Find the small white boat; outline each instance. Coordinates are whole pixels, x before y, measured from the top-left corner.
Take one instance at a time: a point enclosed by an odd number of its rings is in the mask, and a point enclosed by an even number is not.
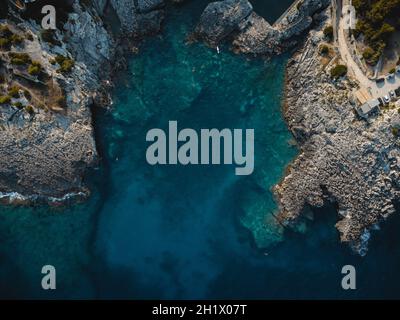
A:
[[[220,54],[220,49],[218,45],[216,48],[217,49],[217,53]]]

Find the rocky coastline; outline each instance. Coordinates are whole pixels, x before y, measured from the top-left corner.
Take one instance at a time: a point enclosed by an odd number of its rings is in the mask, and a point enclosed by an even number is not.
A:
[[[299,146],[299,155],[288,167],[283,178],[273,189],[280,210],[276,216],[281,224],[291,228],[305,217],[308,207],[321,207],[330,202],[337,204],[339,220],[336,225],[342,241],[361,255],[366,254],[371,231],[395,212],[395,204],[399,198],[400,153],[398,137],[392,133],[394,128],[400,129],[400,117],[396,110],[386,110],[373,122],[360,119],[354,111],[353,91],[358,85],[346,77],[334,81],[329,75],[331,64],[341,59],[333,47],[330,60],[321,56],[321,46],[326,44],[322,30],[330,18],[329,0],[304,0],[291,7],[287,14],[272,25],[255,13],[247,0],[224,0],[209,4],[202,15],[193,36],[213,47],[228,42],[235,52],[267,57],[279,54],[291,48],[297,49],[287,66],[284,117]],[[64,91],[67,108],[33,106],[27,113],[18,108],[23,101],[22,92],[18,98],[13,98],[11,108],[0,108],[0,200],[4,203],[17,203],[26,204],[30,202],[61,203],[72,198],[86,198],[90,192],[82,182],[87,169],[97,165],[98,157],[94,136],[91,111],[91,106],[106,106],[112,102],[109,93],[115,71],[125,67],[125,54],[132,51],[143,37],[159,32],[165,12],[163,0],[95,0],[91,1],[73,1],[73,9],[63,27],[55,33],[55,45],[42,40],[40,27],[35,21],[21,19],[15,11],[9,19],[0,21],[10,25],[18,33],[31,35],[21,44],[12,46],[11,50],[28,52],[31,58],[40,63],[47,78]],[[75,63],[69,74],[60,73],[53,61],[57,55],[74,59]],[[123,36],[119,37],[113,32],[110,20],[116,21]],[[4,60],[7,72],[13,67]]]
[[[338,221],[336,225],[342,242],[346,243],[361,256],[366,254],[372,230],[379,230],[379,225],[393,214],[399,198],[398,178],[400,173],[400,157],[398,137],[392,132],[400,124],[397,110],[388,109],[370,121],[358,117],[355,111],[355,103],[353,93],[358,84],[346,77],[339,80],[332,80],[329,71],[333,63],[341,60],[337,52],[334,53],[330,62],[323,61],[320,50],[322,45],[326,45],[322,29],[326,22],[311,31],[305,42],[296,52],[288,63],[286,74],[286,83],[285,102],[283,110],[286,121],[300,148],[300,154],[288,167],[283,180],[273,189],[279,205],[278,219],[288,227],[295,226],[298,221],[309,215],[308,207],[321,207],[330,202],[338,207]],[[330,16],[327,10],[325,19],[329,22]]]
[[[213,2],[208,5],[202,14],[193,36],[195,39],[202,40],[210,46],[215,47],[222,43],[228,42],[234,52],[239,53],[268,57],[280,54],[294,47],[300,42],[303,37],[305,32],[311,27],[314,22],[319,20],[318,14],[329,5],[330,0],[309,0],[295,1],[293,5],[272,25],[254,11],[251,3],[247,0],[225,0],[223,1]]]
[[[400,154],[398,136],[392,133],[400,126],[400,118],[397,110],[388,109],[372,120],[360,119],[355,111],[355,101],[353,93],[358,87],[357,83],[346,77],[335,80],[330,75],[331,68],[341,60],[338,50],[325,39],[323,28],[332,23],[330,1],[300,1],[290,8],[284,17],[280,19],[272,26],[253,11],[251,5],[245,0],[228,0],[210,4],[203,14],[195,32],[196,37],[214,47],[227,41],[235,52],[267,57],[279,54],[291,48],[296,50],[286,68],[285,100],[283,106],[284,117],[299,147],[299,155],[287,168],[282,179],[273,189],[279,208],[276,218],[284,226],[295,229],[301,220],[312,218],[310,208],[317,208],[333,202],[338,208],[338,220],[336,227],[340,234],[340,239],[360,255],[366,255],[372,230],[379,229],[379,225],[394,213],[399,197]],[[321,54],[321,46],[330,47],[328,57]]]
[[[21,17],[21,13],[9,3],[9,14],[0,21],[4,29],[17,35],[23,40],[2,51],[2,62],[5,84],[4,90],[9,91],[18,84],[19,92],[15,93],[15,98],[6,96],[9,106],[0,108],[0,202],[5,203],[21,204],[38,203],[59,204],[71,199],[77,200],[87,198],[91,191],[84,185],[83,178],[88,169],[97,165],[98,157],[94,136],[91,111],[92,107],[107,107],[112,102],[109,93],[115,73],[125,67],[125,55],[133,50],[142,38],[159,32],[164,15],[164,0],[141,0],[137,1],[123,0],[94,0],[90,1],[69,1],[72,8],[62,28],[58,28],[50,40],[44,39],[43,31],[36,20]],[[8,55],[17,53],[40,66],[43,80],[32,77],[8,60]],[[60,72],[58,64],[54,62],[59,56],[73,62],[73,68],[67,73]],[[63,106],[52,98],[54,88],[58,89]],[[113,33],[113,27],[119,31]],[[41,5],[39,0],[34,5]]]

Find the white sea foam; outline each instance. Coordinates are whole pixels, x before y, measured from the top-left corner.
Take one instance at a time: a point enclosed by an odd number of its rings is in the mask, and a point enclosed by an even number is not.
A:
[[[73,198],[78,197],[86,197],[88,193],[82,192],[76,192],[68,193],[61,197],[47,197],[36,195],[23,195],[19,193],[15,192],[0,192],[0,200],[7,199],[8,197],[8,202],[11,204],[15,202],[22,201],[28,201],[33,202],[41,200],[50,203],[60,202],[64,202]]]

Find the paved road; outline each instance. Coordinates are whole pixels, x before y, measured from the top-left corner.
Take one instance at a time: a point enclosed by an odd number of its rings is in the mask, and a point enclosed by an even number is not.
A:
[[[381,84],[377,84],[374,80],[370,80],[361,69],[354,59],[352,55],[349,47],[347,42],[344,28],[345,22],[343,18],[337,20],[339,24],[337,28],[338,32],[338,48],[343,61],[347,64],[349,71],[349,75],[351,76],[359,82],[360,86],[366,88],[371,94],[375,98],[381,97],[388,94],[390,90],[394,90],[400,87],[400,75],[397,73],[393,79],[389,81],[387,80]],[[350,1],[344,1],[344,5]],[[338,1],[340,6],[341,1]]]

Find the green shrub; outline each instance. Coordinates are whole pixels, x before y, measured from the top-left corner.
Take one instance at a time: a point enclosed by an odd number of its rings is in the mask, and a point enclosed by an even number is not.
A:
[[[397,137],[399,133],[399,129],[394,127],[392,127],[391,130],[392,134],[396,137]]]
[[[357,20],[356,33],[365,35],[365,41],[375,52],[367,62],[373,65],[378,61],[388,43],[390,37],[400,26],[399,22],[400,10],[400,0],[375,0],[371,1],[361,0],[354,0],[352,3],[357,12]]]
[[[0,38],[0,48],[2,49],[6,49],[10,46],[10,42],[8,38]]]
[[[33,106],[29,105],[30,106],[25,107],[25,109],[29,114],[33,115],[34,114],[34,110]]]
[[[19,96],[20,87],[16,85],[15,85],[11,87],[10,87],[8,91],[8,93],[11,97],[18,98]]]
[[[12,36],[13,33],[12,33],[7,25],[0,25],[0,36],[9,38],[8,37]]]
[[[395,70],[397,69],[394,68],[390,69],[389,73],[392,74],[393,74],[397,71]]]
[[[59,72],[64,73],[69,73],[72,69],[74,66],[74,61],[69,59],[64,61],[59,69]]]
[[[35,76],[40,74],[42,70],[42,67],[40,63],[35,61],[34,60],[28,68],[28,73],[31,75],[35,75]]]
[[[32,62],[28,54],[26,53],[21,53],[11,52],[10,51],[9,56],[11,59],[11,63],[17,65],[24,65]]]
[[[323,55],[327,55],[329,52],[329,47],[326,45],[322,45],[320,49],[320,53]]]
[[[7,95],[0,95],[0,104],[6,104],[10,103],[11,99],[11,97]]]
[[[36,66],[30,65],[28,68],[28,73],[31,75],[36,76],[40,74],[41,70],[40,68]]]
[[[362,54],[364,59],[367,60],[371,59],[374,56],[375,52],[371,47],[368,47],[364,50],[363,54]]]
[[[331,77],[335,79],[337,79],[347,74],[348,69],[347,66],[343,65],[337,65],[331,69]]]
[[[11,59],[11,64],[16,65],[24,65],[27,63],[23,60],[18,58],[15,58]]]
[[[67,73],[71,71],[75,64],[74,60],[71,59],[63,56],[61,55],[57,55],[54,60],[57,63],[61,66],[60,67],[57,71],[61,73]]]
[[[333,27],[331,26],[326,26],[323,31],[324,35],[324,36],[330,40],[334,39],[333,38]]]
[[[13,44],[19,44],[23,42],[24,38],[16,34],[13,34],[10,39]]]
[[[377,64],[381,55],[383,51],[383,48],[382,50],[380,49],[377,51],[376,51],[370,47],[368,47],[364,50],[363,55],[363,57],[366,61],[368,64],[372,65],[372,66]]]
[[[64,62],[67,58],[61,55],[57,55],[54,59],[54,61],[60,65]]]

